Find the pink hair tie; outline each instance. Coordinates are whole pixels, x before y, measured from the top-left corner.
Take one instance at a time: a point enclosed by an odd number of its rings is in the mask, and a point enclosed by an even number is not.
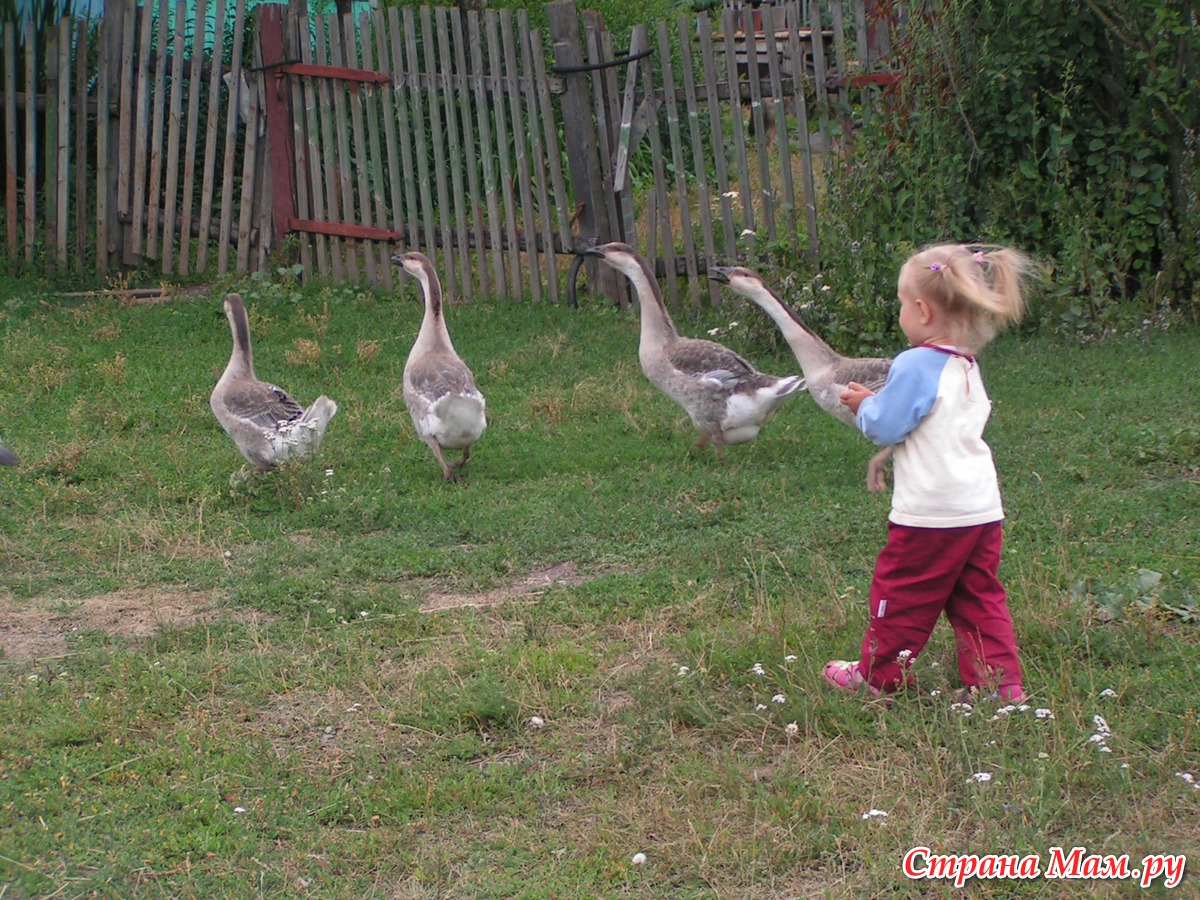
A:
[[[929,269],[933,272],[938,272],[942,271],[946,267],[940,263],[934,262],[929,265]]]
[[[981,251],[976,251],[973,255],[974,260],[981,265],[986,263],[984,251],[980,250]]]

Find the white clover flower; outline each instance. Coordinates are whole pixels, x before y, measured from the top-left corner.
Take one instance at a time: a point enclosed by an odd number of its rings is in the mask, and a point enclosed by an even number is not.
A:
[[[989,783],[992,779],[992,773],[988,772],[977,772],[970,777],[977,783]]]
[[[647,857],[644,852],[637,852],[630,858],[633,865],[642,865],[646,863]]]
[[[1055,717],[1051,709],[1047,708],[1039,708],[1034,710],[1035,719],[1054,719]]]
[[[680,676],[684,676],[688,675],[691,671],[690,667],[684,665],[679,666],[678,675]]]
[[[1118,696],[1115,690],[1111,688],[1106,688],[1098,695],[1102,698],[1112,698]]]
[[[1093,715],[1093,721],[1096,726],[1098,734],[1110,734],[1111,730],[1106,720],[1101,715]]]
[[[247,811],[244,807],[240,806],[236,806],[233,810],[235,814],[243,814]]]
[[[885,818],[888,816],[888,812],[877,808],[873,808],[862,814],[862,819],[866,820],[878,818]]]
[[[902,649],[897,656],[897,662],[902,663],[907,662],[913,655],[911,649]]]
[[[1176,772],[1175,775],[1180,778],[1186,783],[1195,787],[1197,786],[1197,781],[1194,775],[1189,772]]]
[[[761,676],[765,675],[765,671],[761,663],[756,663],[751,667],[751,672],[756,675]]]
[[[798,735],[799,731],[798,722],[791,722],[786,725],[785,732],[788,736],[793,737]]]
[[[789,663],[797,660],[798,657],[794,654],[789,654],[785,656],[784,661],[785,663]]]
[[[1112,754],[1112,749],[1106,745],[1102,745],[1097,748],[1098,752]]]
[[[540,716],[534,715],[529,718],[528,723],[529,727],[535,729],[539,729],[543,727],[545,723],[544,719]]]
[[[1104,744],[1106,740],[1106,736],[1100,733],[1095,733],[1088,738],[1088,743]]]
[[[771,702],[778,704],[782,704],[786,702],[786,697],[782,693],[778,693],[771,698]]]
[[[930,696],[933,698],[939,697],[942,692],[938,689],[934,689],[930,691]]]
[[[1021,704],[1016,707],[1018,712],[1025,712],[1027,711],[1032,707],[1028,704]]]
[[[765,711],[768,707],[764,704],[759,703],[755,706],[756,711]]]

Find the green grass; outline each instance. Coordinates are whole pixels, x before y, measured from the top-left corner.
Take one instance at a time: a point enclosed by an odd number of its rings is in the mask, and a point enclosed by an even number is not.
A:
[[[826,659],[853,654],[862,635],[871,567],[884,538],[888,499],[864,492],[869,444],[798,396],[750,443],[716,457],[696,450],[685,415],[646,383],[636,363],[636,317],[616,310],[488,303],[450,309],[450,332],[488,398],[490,423],[462,483],[445,484],[429,451],[415,438],[397,386],[420,315],[413,289],[390,298],[310,287],[299,299],[262,282],[246,285],[259,373],[307,402],[323,391],[340,403],[318,461],[262,477],[230,481],[245,465],[210,413],[206,399],[229,354],[229,334],[217,296],[153,306],[48,301],[0,281],[0,436],[23,460],[0,476],[0,738],[0,896],[686,897],[951,896],[952,886],[905,879],[899,861],[917,843],[941,853],[1047,853],[1052,846],[1118,854],[1199,854],[1200,793],[1175,773],[1200,773],[1200,630],[1186,612],[1200,591],[1200,403],[1194,390],[1200,333],[1183,331],[1117,338],[1083,348],[1045,336],[1003,336],[981,360],[995,407],[990,431],[1009,513],[1003,569],[1032,701],[1054,715],[953,707],[954,646],[943,624],[915,666],[920,690],[888,708],[827,691],[819,674]],[[1099,608],[1071,585],[1119,586],[1140,568],[1163,573],[1162,590]],[[976,896],[1061,895],[1065,882],[973,881]],[[1143,895],[1131,883],[1075,882],[1079,894]],[[795,371],[794,359],[743,348],[766,371]],[[1098,714],[1111,726],[1107,755],[1090,741]],[[710,313],[678,324],[695,335],[722,321]],[[32,657],[15,640],[53,638]],[[420,611],[434,595],[452,595],[439,612]]]

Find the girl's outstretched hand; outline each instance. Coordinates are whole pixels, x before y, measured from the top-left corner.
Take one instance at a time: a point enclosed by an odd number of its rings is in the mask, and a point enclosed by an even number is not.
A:
[[[842,403],[850,408],[851,412],[857,415],[859,407],[866,398],[875,395],[875,392],[854,381],[849,383],[848,388],[840,394],[840,399]]]

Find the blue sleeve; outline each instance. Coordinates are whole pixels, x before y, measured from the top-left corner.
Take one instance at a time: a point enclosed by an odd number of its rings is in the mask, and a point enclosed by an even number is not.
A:
[[[877,445],[889,446],[902,442],[930,411],[937,397],[941,374],[948,358],[945,354],[915,347],[896,356],[885,384],[877,395],[865,399],[859,407],[856,421],[860,430]]]

